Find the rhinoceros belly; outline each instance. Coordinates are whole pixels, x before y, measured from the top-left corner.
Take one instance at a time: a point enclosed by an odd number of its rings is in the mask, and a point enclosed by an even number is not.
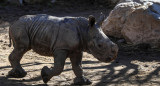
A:
[[[53,55],[53,51],[51,51],[50,47],[46,45],[43,43],[36,43],[32,44],[32,47],[33,51],[34,51],[39,54],[45,56],[52,56]]]
[[[49,49],[42,47],[37,47],[32,49],[34,50],[34,51],[39,54],[45,56],[52,56],[53,55],[51,51],[49,51]]]

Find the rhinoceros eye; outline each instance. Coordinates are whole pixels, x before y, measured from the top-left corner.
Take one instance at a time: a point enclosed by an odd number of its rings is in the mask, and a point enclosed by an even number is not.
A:
[[[100,44],[97,45],[99,46],[97,47],[102,48],[102,45]]]
[[[93,36],[93,39],[96,39],[96,36]]]

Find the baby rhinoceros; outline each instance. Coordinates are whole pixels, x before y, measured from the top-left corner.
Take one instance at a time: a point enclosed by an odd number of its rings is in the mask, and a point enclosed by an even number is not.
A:
[[[11,28],[9,30],[10,44],[11,47],[11,41],[12,39],[14,49],[13,50],[9,56],[9,60],[12,67],[12,70],[8,72],[8,75],[14,77],[18,78],[26,76],[27,73],[25,71],[20,65],[20,61],[22,57],[28,50],[32,49],[37,53],[41,55],[48,56],[53,56],[54,58],[54,67],[49,68],[46,66],[42,68],[41,72],[41,76],[43,80],[44,83],[47,83],[52,77],[60,74],[63,70],[65,63],[66,57],[70,58],[72,66],[72,68],[76,76],[74,80],[74,84],[83,85],[91,84],[90,80],[84,77],[83,72],[81,65],[82,57],[82,51],[90,53],[96,58],[100,61],[105,62],[109,62],[113,60],[117,57],[118,47],[115,43],[114,43],[105,35],[100,27],[104,19],[104,15],[102,14],[97,22],[95,21],[95,17],[90,15],[88,19],[84,17],[57,17],[44,14],[39,14],[37,15],[26,15],[21,17],[9,27]]]

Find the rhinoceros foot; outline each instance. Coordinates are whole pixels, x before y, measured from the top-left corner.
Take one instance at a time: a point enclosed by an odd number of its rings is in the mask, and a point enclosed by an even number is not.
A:
[[[18,69],[13,69],[8,72],[8,76],[10,76],[16,78],[21,78],[26,76],[27,74],[28,73],[24,71],[26,70],[19,68],[20,69],[16,68]]]
[[[43,80],[44,83],[46,83],[50,80],[48,72],[51,70],[46,66],[44,66],[41,71],[41,76]]]
[[[76,77],[74,80],[74,85],[90,85],[92,82],[88,79],[84,77]]]

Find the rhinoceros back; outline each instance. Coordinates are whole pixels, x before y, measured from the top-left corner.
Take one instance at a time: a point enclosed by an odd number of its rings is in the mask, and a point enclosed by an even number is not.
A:
[[[68,17],[56,17],[43,14],[38,14],[40,15],[28,15],[20,17],[18,21],[16,21],[24,25],[26,30],[28,34],[28,36],[30,40],[30,45],[33,50],[38,53],[44,55],[52,55],[54,49],[57,48],[69,49],[74,48],[79,45],[79,38],[77,28],[84,27],[82,28],[86,28],[88,24],[87,23],[86,24],[87,20],[82,18]]]

